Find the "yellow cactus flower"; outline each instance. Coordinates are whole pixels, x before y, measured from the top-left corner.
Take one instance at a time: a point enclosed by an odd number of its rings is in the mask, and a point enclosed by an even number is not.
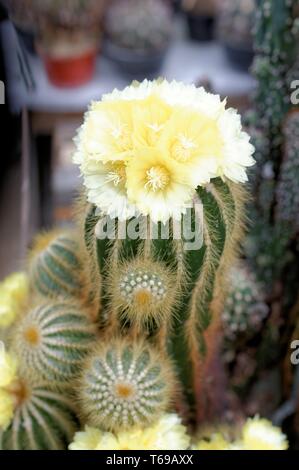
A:
[[[29,283],[28,278],[26,274],[21,272],[17,272],[7,277],[0,285],[0,327],[7,327],[11,325],[22,309],[27,300],[29,289]]]
[[[163,450],[186,450],[190,445],[190,440],[185,427],[181,423],[180,418],[175,414],[166,414],[161,417],[159,421],[152,426],[144,429],[138,428],[133,428],[132,430],[115,433],[101,431],[87,426],[84,431],[75,434],[74,442],[69,447],[70,450]]]
[[[4,388],[7,387],[13,383],[13,382],[16,378],[17,370],[17,363],[14,357],[9,354],[5,350],[3,343],[0,343],[0,388]]]
[[[225,439],[223,435],[220,433],[215,433],[207,438],[200,439],[199,442],[195,444],[194,449],[195,450],[231,450],[231,443]]]
[[[288,442],[286,437],[279,428],[274,426],[271,422],[265,419],[262,419],[257,416],[247,420],[243,428],[242,435],[242,442],[244,450],[286,450],[288,447]]]
[[[12,396],[6,391],[2,389],[0,389],[0,428],[4,429],[7,428],[11,421],[13,416],[14,410],[14,401]]]
[[[150,81],[146,80],[142,83],[135,83],[121,91],[115,90],[110,94],[103,96],[102,101],[92,103],[75,140],[77,149],[73,161],[80,166],[89,201],[97,206],[105,214],[125,220],[137,214],[149,215],[154,222],[165,222],[171,217],[179,219],[189,201],[193,200],[198,186],[208,184],[212,178],[219,177],[237,182],[245,182],[247,178],[246,169],[255,163],[253,158],[254,148],[250,143],[249,135],[242,131],[240,115],[233,109],[226,109],[226,102],[221,100],[219,96],[208,93],[202,88],[164,80]]]

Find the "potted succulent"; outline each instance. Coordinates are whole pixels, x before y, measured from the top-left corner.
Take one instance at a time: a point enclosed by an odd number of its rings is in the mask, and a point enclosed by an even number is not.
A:
[[[38,50],[42,58],[50,81],[57,86],[68,87],[80,85],[91,79],[94,71],[95,63],[100,41],[101,22],[104,0],[34,0],[34,6],[38,22]]]
[[[184,11],[186,15],[189,31],[190,38],[194,40],[202,41],[206,41],[214,39],[214,26],[216,14],[217,12],[218,0],[183,0],[182,5]]]
[[[34,9],[32,8],[34,0],[6,0],[2,3],[7,7],[9,14],[10,18],[14,25],[21,41],[30,52],[35,52],[35,47],[36,23],[34,13]]]
[[[163,0],[113,0],[106,13],[105,20],[105,35],[104,50],[106,55],[115,62],[120,69],[127,74],[140,78],[144,75],[148,77],[154,74],[160,69],[166,54],[171,37],[172,27],[172,10],[170,2]]]
[[[218,38],[224,47],[228,57],[232,64],[241,69],[248,70],[252,63],[254,51],[253,50],[253,30],[256,4],[255,0],[224,0],[221,4],[216,28]]]

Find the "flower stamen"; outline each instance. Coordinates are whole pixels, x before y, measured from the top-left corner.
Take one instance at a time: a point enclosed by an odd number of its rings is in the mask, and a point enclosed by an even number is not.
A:
[[[147,180],[146,185],[145,183],[145,188],[148,188],[153,191],[156,192],[156,191],[165,189],[168,185],[170,181],[169,173],[168,172],[164,167],[160,166],[153,166],[146,172]]]

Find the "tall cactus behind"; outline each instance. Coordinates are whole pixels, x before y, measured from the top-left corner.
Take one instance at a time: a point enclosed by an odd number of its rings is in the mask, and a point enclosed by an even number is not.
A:
[[[264,377],[272,372],[278,376],[278,384],[282,383],[281,376],[281,356],[285,355],[288,348],[294,327],[294,320],[290,314],[294,305],[299,287],[297,218],[298,206],[298,185],[295,181],[298,163],[296,154],[298,127],[297,109],[293,107],[291,100],[292,89],[291,82],[298,73],[298,0],[281,0],[275,1],[259,0],[257,22],[255,33],[256,56],[253,69],[257,82],[257,90],[253,100],[249,132],[257,143],[258,150],[255,155],[257,162],[255,175],[252,179],[255,197],[252,206],[252,217],[253,223],[245,244],[245,250],[251,269],[265,292],[269,313],[262,330],[252,340],[244,342],[237,358],[251,355],[255,364],[250,375],[251,381],[246,384],[245,395],[250,409],[250,400],[259,406],[259,399],[254,394],[254,382],[257,390],[262,383]],[[276,390],[279,402],[281,390],[279,384]],[[267,385],[271,393],[270,380]]]

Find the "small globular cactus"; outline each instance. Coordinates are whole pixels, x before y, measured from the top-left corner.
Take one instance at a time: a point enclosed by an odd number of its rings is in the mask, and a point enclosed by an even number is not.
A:
[[[82,261],[79,256],[79,245],[74,236],[63,234],[58,235],[54,232],[38,235],[32,250],[30,266],[30,276],[32,289],[42,296],[49,299],[63,298],[67,298],[71,297],[78,298],[83,295],[84,285]]]
[[[86,417],[89,424],[113,431],[138,425],[145,426],[151,423],[171,405],[171,399],[173,395],[174,383],[173,371],[168,359],[164,358],[161,354],[149,345],[139,340],[134,342],[122,339],[114,339],[97,346],[83,365],[83,373],[80,381],[79,396],[83,413]]]
[[[106,17],[106,34],[109,39],[119,46],[130,49],[148,52],[152,50],[163,48],[168,44],[172,28],[171,15],[171,9],[166,3],[160,0],[144,0],[141,2],[138,0],[113,0],[109,6]]]
[[[78,424],[74,405],[67,395],[61,391],[53,390],[48,383],[37,383],[34,385],[26,379],[20,379],[10,388],[9,393],[14,397],[15,405],[13,417],[9,426],[0,433],[0,450],[65,450],[68,444],[72,438],[77,428]]]
[[[175,275],[173,271],[160,263],[149,260],[137,259],[135,261],[125,264],[121,267],[119,272],[115,273],[111,276],[111,301],[113,306],[118,313],[120,320],[126,320],[138,327],[143,326],[150,329],[156,326],[160,327],[162,323],[168,325],[176,302],[178,292],[175,287]]]
[[[13,337],[11,348],[18,358],[20,364],[20,368],[24,375],[35,378],[48,380],[52,382],[65,383],[71,380],[78,373],[78,369],[84,357],[95,340],[95,326],[91,323],[86,315],[76,307],[67,304],[59,303],[48,303],[35,307],[25,315],[16,326],[12,335]]]
[[[262,289],[255,278],[254,274],[244,265],[240,265],[231,270],[230,277],[230,285],[228,297],[227,297],[222,317],[225,337],[230,341],[234,340],[240,337],[244,337],[248,338],[258,331],[261,327],[263,321],[266,317],[269,309],[265,301],[265,297]]]

